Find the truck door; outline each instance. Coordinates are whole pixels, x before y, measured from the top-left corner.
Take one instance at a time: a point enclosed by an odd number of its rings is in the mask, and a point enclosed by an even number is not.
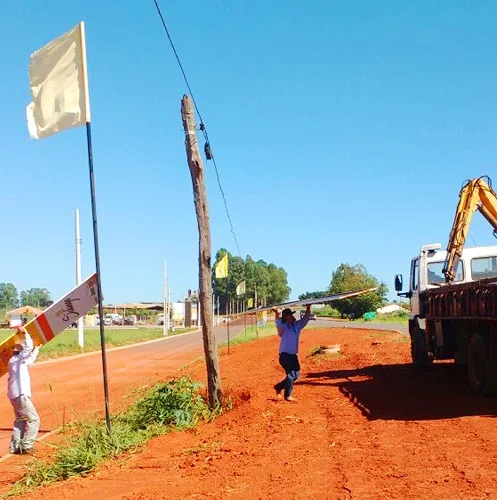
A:
[[[410,300],[411,306],[411,311],[413,316],[417,316],[420,312],[419,307],[419,256],[411,261],[410,284],[410,288],[411,296]]]

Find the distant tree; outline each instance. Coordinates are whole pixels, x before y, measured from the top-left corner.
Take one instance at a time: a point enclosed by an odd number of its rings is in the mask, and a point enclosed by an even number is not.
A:
[[[19,303],[18,294],[17,288],[11,283],[0,283],[0,309],[10,310],[18,307]]]
[[[269,287],[267,299],[267,304],[272,305],[284,302],[288,299],[292,289],[287,285],[287,273],[283,268],[279,268],[272,264],[268,264],[267,269],[269,276]]]
[[[347,299],[339,300],[333,303],[333,307],[337,309],[343,318],[348,317],[352,319],[359,318],[366,312],[375,310],[386,302],[386,295],[388,291],[386,284],[380,282],[373,276],[367,273],[366,269],[363,265],[359,264],[352,266],[348,264],[342,264],[332,273],[332,277],[328,293],[333,294],[358,291],[370,288],[378,287],[376,291],[368,293]]]
[[[264,260],[254,261],[248,254],[245,260],[237,256],[234,256],[222,247],[216,254],[215,261],[212,270],[213,291],[215,295],[219,297],[220,301],[220,308],[223,314],[229,301],[236,299],[246,300],[254,297],[257,292],[257,305],[266,304],[275,304],[284,301],[289,295],[291,290],[288,286],[287,281],[287,274],[284,269],[273,264],[268,264]],[[228,254],[228,277],[219,279],[215,278],[215,266],[224,255]],[[239,298],[236,294],[236,288],[244,280],[245,284],[246,293]]]
[[[259,307],[263,305],[267,305],[268,297],[270,293],[270,287],[271,283],[270,276],[267,263],[261,259],[255,263],[256,276],[255,284],[257,292],[257,302],[256,307]]]
[[[242,258],[238,256],[229,255],[229,272],[227,277],[229,290],[230,294],[230,299],[235,299],[238,297],[236,293],[237,286],[245,279],[245,264]]]
[[[326,297],[326,296],[330,294],[326,291],[317,291],[313,292],[306,292],[303,294],[299,295],[299,300],[303,300],[310,299]]]
[[[250,255],[247,255],[245,261],[245,270],[246,292],[246,298],[254,298],[254,291],[256,287],[257,279],[257,274],[258,266],[256,262],[252,259]]]
[[[225,313],[226,311],[228,302],[236,298],[236,287],[244,278],[244,265],[243,260],[239,257],[233,256],[230,252],[223,248],[220,248],[216,254],[215,261],[212,270],[212,282],[213,292],[219,300],[221,310]],[[215,277],[215,268],[217,263],[222,259],[226,253],[228,256],[228,276],[224,278],[219,279]]]
[[[22,291],[20,295],[21,305],[24,306],[30,306],[38,308],[45,308],[49,306],[52,302],[50,293],[47,289],[43,288],[33,288],[25,291]]]

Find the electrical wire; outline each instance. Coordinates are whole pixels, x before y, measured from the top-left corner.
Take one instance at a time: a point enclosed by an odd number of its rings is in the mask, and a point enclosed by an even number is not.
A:
[[[230,226],[231,232],[233,236],[240,258],[242,258],[240,249],[232,221],[224,191],[221,182],[217,165],[210,143],[207,131],[195,98],[184,69],[174,44],[168,29],[163,15],[157,0],[153,0],[162,24],[172,49],[181,72],[193,102],[196,111],[200,120],[200,129],[209,148],[211,157],[215,170],[217,181],[223,200],[226,213]]]

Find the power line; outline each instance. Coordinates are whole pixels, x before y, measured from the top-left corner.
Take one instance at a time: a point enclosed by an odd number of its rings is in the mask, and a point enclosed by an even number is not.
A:
[[[200,120],[200,130],[202,131],[206,145],[206,150],[208,149],[210,158],[214,165],[217,181],[223,200],[226,213],[230,226],[231,232],[233,236],[240,258],[242,258],[240,249],[232,221],[228,207],[227,201],[222,186],[216,161],[210,145],[208,134],[199,109],[196,102],[194,95],[182,64],[168,29],[163,15],[157,0],[153,0],[162,24],[172,49],[193,102],[196,111]]]

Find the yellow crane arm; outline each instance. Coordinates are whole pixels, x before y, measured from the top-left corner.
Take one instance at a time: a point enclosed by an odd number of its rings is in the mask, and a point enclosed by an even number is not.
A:
[[[469,181],[462,188],[459,195],[459,200],[447,246],[447,255],[443,270],[447,282],[450,283],[454,280],[458,263],[465,243],[473,213],[477,210],[483,215],[493,228],[495,233],[497,233],[497,195],[491,186],[491,181],[486,175]]]

